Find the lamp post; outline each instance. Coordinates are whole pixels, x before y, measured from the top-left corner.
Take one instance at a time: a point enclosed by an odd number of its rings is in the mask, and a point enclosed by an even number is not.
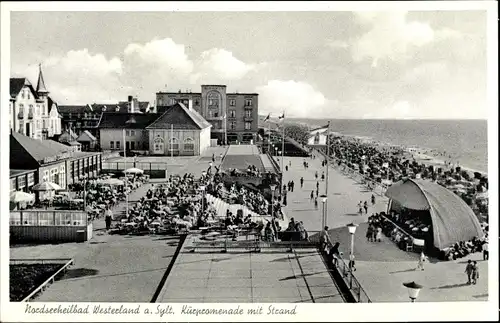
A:
[[[408,291],[409,297],[413,304],[418,297],[420,291],[423,287],[423,286],[412,281],[412,282],[403,283],[403,287],[404,285],[406,287]]]
[[[352,289],[353,274],[352,271],[352,263],[354,252],[354,235],[356,231],[358,225],[353,223],[351,223],[347,225],[348,230],[351,236],[350,257],[349,265],[350,277],[350,288]]]
[[[84,189],[83,202],[83,211],[86,211],[86,201],[87,195],[86,191],[87,181],[87,175],[83,175],[82,177]]]
[[[274,218],[274,192],[276,188],[276,184],[271,184],[270,187],[272,193],[271,206],[271,214],[273,220]]]
[[[327,225],[326,220],[326,212],[327,212],[326,208],[327,196],[325,195],[321,195],[322,207],[322,223],[321,228],[323,228]]]
[[[274,147],[275,149],[275,158],[277,155],[278,147]]]

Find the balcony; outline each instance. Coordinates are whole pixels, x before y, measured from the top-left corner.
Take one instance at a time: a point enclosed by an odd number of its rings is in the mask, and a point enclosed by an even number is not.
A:
[[[236,115],[233,116],[229,115],[228,115],[227,119],[230,120],[235,120],[236,119]]]
[[[18,115],[18,119],[24,119],[24,112],[19,112]]]
[[[249,110],[253,109],[253,106],[251,105],[245,105],[244,108],[245,110]]]
[[[33,119],[33,114],[34,113],[30,112],[28,114],[28,119]]]
[[[248,122],[252,122],[253,120],[253,116],[245,116],[244,119],[244,121]]]
[[[219,116],[215,117],[216,116],[208,116],[205,118],[208,122],[209,121],[223,120],[223,116]]]

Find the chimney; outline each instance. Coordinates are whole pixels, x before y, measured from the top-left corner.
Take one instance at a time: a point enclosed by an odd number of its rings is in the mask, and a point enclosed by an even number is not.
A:
[[[188,102],[188,108],[189,110],[193,110],[193,103],[192,99],[189,99]]]
[[[128,113],[132,113],[134,112],[133,101],[133,96],[129,95],[128,98],[128,107],[127,111]]]

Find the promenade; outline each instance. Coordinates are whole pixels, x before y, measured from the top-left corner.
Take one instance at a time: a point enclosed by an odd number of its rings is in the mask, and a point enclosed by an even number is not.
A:
[[[41,301],[96,302],[150,302],[169,264],[176,249],[179,238],[174,236],[132,236],[110,235],[105,232],[105,226],[104,217],[93,221],[94,234],[91,241],[80,243],[72,243],[33,245],[24,245],[10,246],[10,259],[21,259],[73,258],[75,263],[64,278],[50,285],[36,300]],[[182,175],[187,172],[193,173],[199,176],[203,170],[207,169],[213,153],[217,156],[225,152],[226,148],[218,147],[211,147],[202,156],[174,158],[176,166],[171,168],[169,174],[177,174]],[[130,207],[144,195],[151,188],[153,184],[145,184],[132,192],[129,196]],[[121,201],[112,209],[116,219],[125,213],[126,207],[125,201]],[[165,181],[162,179],[153,179],[152,183]],[[215,165],[220,164],[220,157],[218,157]]]
[[[482,262],[482,255],[477,253],[454,261],[439,261],[433,258],[427,263],[424,271],[416,271],[418,253],[402,251],[384,235],[382,242],[375,243],[366,241],[367,217],[373,213],[386,211],[388,199],[375,194],[377,203],[372,206],[370,201],[372,192],[343,174],[330,165],[329,173],[328,218],[329,233],[332,242],[340,242],[340,249],[344,254],[344,258],[348,258],[350,247],[350,236],[345,225],[352,222],[359,225],[355,234],[354,253],[356,260],[356,269],[355,276],[373,302],[409,302],[407,290],[402,284],[409,281],[414,281],[424,286],[417,301],[485,301],[488,296],[488,262]],[[309,158],[285,157],[283,165],[289,165],[288,171],[284,171],[283,184],[291,180],[295,182],[294,192],[287,192],[287,205],[285,209],[288,217],[304,223],[305,228],[311,231],[321,230],[322,203],[319,197],[317,210],[309,197],[312,190],[316,191],[316,181],[314,174],[318,171],[319,195],[324,194],[326,181],[321,181],[321,173],[327,169],[321,166],[322,158],[318,153],[315,159]],[[481,277],[477,285],[466,285],[465,265],[468,259],[478,260]],[[357,204],[361,201],[368,201],[368,214],[359,215]],[[304,177],[304,188],[300,188],[300,177]],[[305,159],[309,164],[309,168],[304,170],[303,163]]]

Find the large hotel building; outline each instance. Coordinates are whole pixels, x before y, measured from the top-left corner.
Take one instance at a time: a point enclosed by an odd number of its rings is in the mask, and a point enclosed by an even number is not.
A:
[[[258,94],[254,93],[226,93],[226,85],[201,85],[201,92],[156,92],[156,101],[157,113],[162,113],[169,107],[178,102],[182,103],[187,107],[194,109],[212,125],[211,130],[211,139],[217,139],[219,143],[224,143],[227,137],[227,142],[232,143],[238,142],[243,143],[249,143],[252,139],[255,143],[258,130]]]

